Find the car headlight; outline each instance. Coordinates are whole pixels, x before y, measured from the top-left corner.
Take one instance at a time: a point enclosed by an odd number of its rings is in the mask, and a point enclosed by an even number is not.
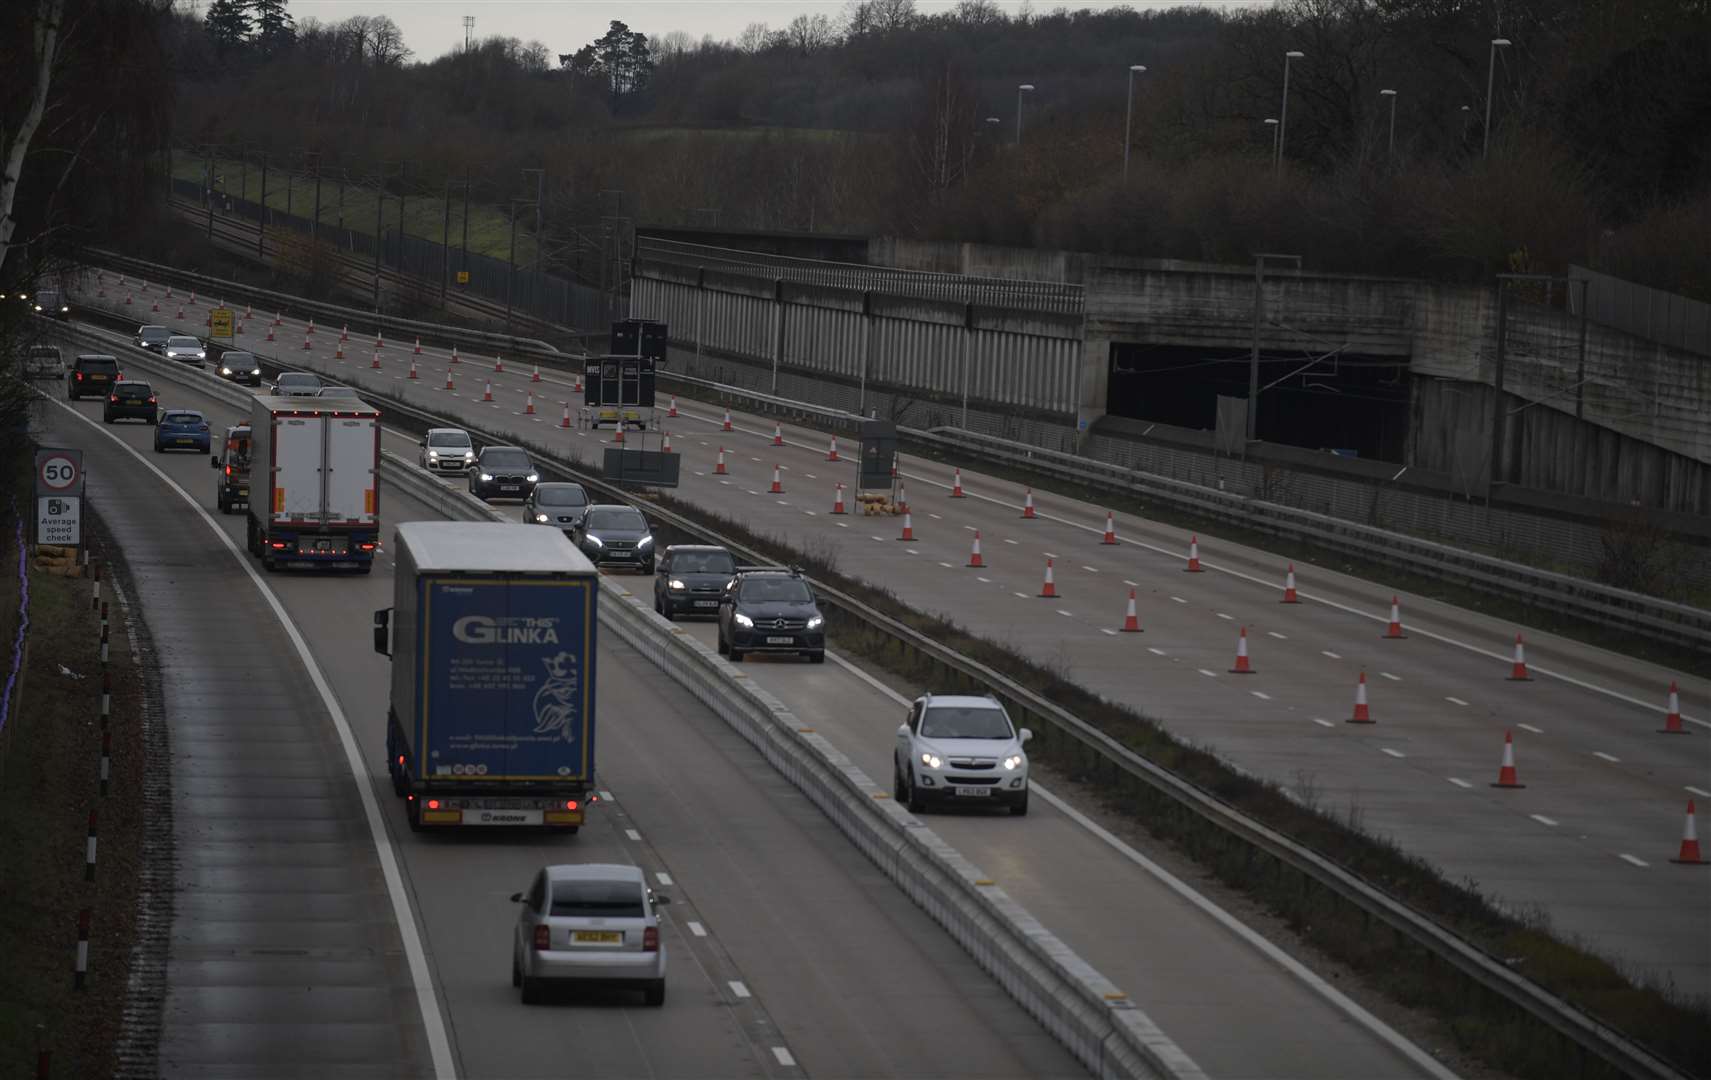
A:
[[[675,591],[681,591],[687,588],[685,584],[681,579],[672,578],[668,582],[668,589]]]
[[[222,366],[219,373],[223,376],[229,376],[233,374],[232,369],[226,366]]]
[[[734,622],[739,626],[746,628],[752,628],[754,624],[753,619],[745,614],[738,612],[733,615]]]
[[[479,479],[483,482],[490,482],[493,478],[492,474],[485,472],[479,473]]]
[[[435,449],[429,448],[426,453],[429,460],[437,460],[439,456],[439,452]]]
[[[42,311],[42,308],[40,304],[36,304],[34,307],[34,311],[38,313]]]
[[[206,359],[206,354],[205,350],[198,350],[195,355],[199,359]]]
[[[251,370],[250,375],[258,377],[261,375],[261,369],[258,367],[256,367]]]
[[[649,535],[642,538],[638,543],[638,548],[645,548],[649,547],[653,544],[654,538],[650,535]]]
[[[936,770],[942,766],[942,759],[937,755],[930,752],[923,752],[920,756],[921,763]]]
[[[62,305],[61,310],[60,308],[61,313],[69,313],[69,305]]]
[[[475,458],[474,450],[467,450],[463,452],[463,457],[466,462],[473,462]]]
[[[538,473],[534,473],[532,472],[526,476],[526,481],[530,483],[536,483],[539,479]]]
[[[585,541],[592,544],[597,547],[603,547],[603,541],[597,536],[591,534],[587,534],[583,537]]]
[[[819,615],[811,616],[807,621],[806,626],[807,630],[812,630],[820,628],[824,622],[823,616]]]
[[[538,513],[534,516],[537,523],[548,523],[550,519],[549,515]]]
[[[1004,759],[1002,763],[1006,770],[1014,770],[1020,767],[1025,761],[1025,757],[1020,754],[1014,754]]]

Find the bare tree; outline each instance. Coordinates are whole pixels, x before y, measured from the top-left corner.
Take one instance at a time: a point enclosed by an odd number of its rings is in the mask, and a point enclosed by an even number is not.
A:
[[[17,223],[12,215],[25,158],[45,110],[54,67],[54,61],[64,9],[64,0],[38,0],[36,11],[31,21],[33,51],[36,73],[28,105],[16,131],[9,133],[0,132],[0,136],[10,135],[4,145],[5,172],[0,187],[0,271],[4,268]]]
[[[952,12],[953,21],[962,26],[976,28],[1000,25],[1006,21],[1004,13],[993,0],[958,0]]]
[[[934,207],[942,206],[947,192],[963,179],[971,156],[976,116],[974,91],[962,69],[947,62],[935,75],[928,87],[917,120],[910,133],[911,159],[918,179],[924,188],[928,204]]]
[[[869,0],[875,28],[880,32],[887,33],[910,29],[919,19],[914,0]]]
[[[389,16],[382,15],[373,17],[369,20],[368,35],[368,49],[370,58],[376,66],[397,66],[408,60],[412,53],[404,44],[401,30]]]
[[[735,43],[736,48],[742,52],[752,54],[758,53],[764,50],[767,44],[770,34],[767,24],[763,22],[754,22],[747,25]]]
[[[796,16],[784,31],[787,46],[803,55],[810,55],[835,43],[837,37],[835,29],[829,17],[822,13]]]

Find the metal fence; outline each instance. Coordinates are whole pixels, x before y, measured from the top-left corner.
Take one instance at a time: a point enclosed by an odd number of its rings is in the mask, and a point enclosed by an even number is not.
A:
[[[711,267],[750,276],[904,296],[920,297],[999,308],[1078,315],[1085,311],[1084,291],[1080,285],[1053,282],[990,278],[805,259],[687,243],[640,235],[637,239],[637,260],[697,267]]]
[[[1632,334],[1661,345],[1711,357],[1711,305],[1579,267],[1570,265],[1569,277],[1589,281],[1587,301],[1588,315],[1593,322]]]

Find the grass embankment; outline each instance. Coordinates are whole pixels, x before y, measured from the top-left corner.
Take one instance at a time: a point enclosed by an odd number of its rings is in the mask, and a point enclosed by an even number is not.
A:
[[[27,659],[0,745],[0,977],[0,1077],[36,1076],[39,1052],[50,1051],[52,1077],[112,1076],[131,957],[140,865],[142,776],[141,677],[131,659],[122,619],[110,605],[110,642],[112,770],[107,797],[100,796],[100,699],[99,617],[92,609],[88,579],[52,576],[31,570]],[[8,671],[18,616],[17,554],[7,522],[0,580],[0,651]],[[83,991],[72,988],[79,910],[92,910],[88,976]],[[98,812],[98,858],[94,881],[85,881],[85,842],[90,811]]]
[[[1711,1013],[1706,1002],[1687,1002],[1660,988],[1639,985],[1606,960],[1553,937],[1546,927],[1506,914],[1472,884],[1453,884],[1429,864],[1361,830],[1356,807],[1342,813],[1321,803],[1309,784],[1293,790],[1240,774],[1204,750],[1184,744],[1145,715],[1099,698],[1071,682],[1067,672],[1031,661],[948,620],[914,611],[890,592],[846,578],[828,551],[800,551],[724,517],[662,495],[653,500],[779,562],[800,565],[817,579],[1033,691],[1142,756],[1355,873],[1580,1008],[1697,1074],[1711,1067]],[[1304,941],[1362,974],[1372,988],[1436,1021],[1444,1038],[1486,1064],[1530,1080],[1617,1076],[1501,998],[1484,991],[1434,954],[1370,918],[1333,893],[1135,779],[1037,716],[1020,718],[1041,735],[1032,748],[1036,757],[1103,794],[1106,811],[1125,816],[1282,920]],[[913,684],[944,692],[990,690],[833,606],[828,614],[837,647],[863,657]],[[691,540],[662,534],[661,543]]]

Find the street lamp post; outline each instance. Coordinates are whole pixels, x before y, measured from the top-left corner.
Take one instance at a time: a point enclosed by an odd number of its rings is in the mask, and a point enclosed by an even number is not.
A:
[[[1285,66],[1283,84],[1282,104],[1278,123],[1277,144],[1273,171],[1280,174],[1281,168],[1281,159],[1285,142],[1290,64],[1293,59],[1304,58],[1304,53],[1296,49],[1285,52]]]
[[[1035,88],[1033,84],[1019,84],[1017,95],[1016,141],[1019,145],[1022,137],[1023,123],[1023,95],[1028,92],[1032,92]]]
[[[1492,99],[1494,81],[1495,54],[1498,48],[1510,46],[1511,40],[1504,38],[1495,38],[1491,40],[1488,64],[1488,81],[1485,108],[1482,153],[1482,159],[1488,155]]]
[[[1279,120],[1276,118],[1266,118],[1263,123],[1270,127],[1273,135],[1273,154],[1275,159],[1278,147],[1278,140]]]
[[[1126,111],[1125,134],[1123,164],[1123,179],[1126,184],[1128,178],[1131,143],[1133,95],[1134,78],[1136,74],[1145,72],[1147,68],[1143,65],[1131,65],[1128,70],[1128,86],[1126,102]]]
[[[1389,135],[1387,157],[1387,164],[1393,165],[1394,161],[1395,110],[1397,91],[1393,89],[1382,89],[1380,92],[1381,96],[1388,97],[1390,109],[1389,124]]]

